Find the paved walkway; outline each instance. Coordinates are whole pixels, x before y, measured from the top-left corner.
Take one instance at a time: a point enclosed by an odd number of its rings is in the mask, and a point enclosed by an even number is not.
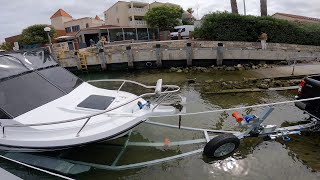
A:
[[[255,74],[257,78],[270,78],[281,77],[292,76],[293,66],[276,66],[278,67],[264,69],[250,70],[252,73],[253,74]],[[297,64],[295,68],[294,76],[300,76],[307,75],[320,74],[320,64]]]

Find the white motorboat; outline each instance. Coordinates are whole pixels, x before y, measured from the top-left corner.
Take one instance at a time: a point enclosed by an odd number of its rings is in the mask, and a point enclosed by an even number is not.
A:
[[[0,149],[5,150],[30,151],[44,151],[60,149],[83,145],[94,142],[112,139],[124,135],[131,129],[145,121],[147,116],[172,114],[177,111],[174,107],[160,105],[164,99],[180,90],[179,86],[167,85],[162,85],[162,80],[159,79],[156,86],[147,86],[133,81],[123,80],[99,80],[102,81],[113,81],[122,82],[121,86],[116,90],[101,89],[83,81],[65,69],[59,66],[57,62],[45,51],[17,54],[0,55],[0,120],[1,124],[0,141]],[[147,93],[139,95],[121,91],[121,89],[125,83],[131,83],[149,89],[153,89],[152,93]],[[155,96],[154,101],[148,101],[144,98]]]

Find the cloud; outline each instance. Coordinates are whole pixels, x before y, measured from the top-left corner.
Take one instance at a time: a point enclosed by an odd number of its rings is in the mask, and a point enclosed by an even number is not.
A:
[[[3,42],[5,37],[20,34],[24,28],[34,24],[50,24],[50,16],[60,8],[65,10],[75,18],[88,17],[93,17],[98,14],[103,19],[103,12],[113,5],[118,0],[41,0],[1,0],[0,13],[1,11],[0,24],[0,42]],[[271,15],[277,12],[289,13],[294,14],[320,18],[320,4],[319,0],[310,0],[306,1],[300,0],[268,0],[268,13]],[[173,0],[156,0],[159,2],[165,2],[178,3],[185,9],[190,7],[194,9],[196,17],[201,17],[209,12],[224,11],[231,11],[230,0],[179,0],[181,1]],[[260,0],[246,0],[247,14],[254,15],[260,15]],[[238,5],[239,13],[243,15],[243,0],[238,0]],[[140,0],[146,2],[152,2],[155,0]]]

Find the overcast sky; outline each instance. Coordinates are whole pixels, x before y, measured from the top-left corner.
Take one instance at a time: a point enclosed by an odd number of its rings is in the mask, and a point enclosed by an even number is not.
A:
[[[0,0],[0,42],[3,42],[5,37],[20,34],[22,29],[34,24],[50,24],[50,19],[51,15],[61,8],[68,12],[73,18],[90,17],[98,15],[103,18],[103,12],[113,5],[118,0]],[[277,12],[289,13],[294,14],[320,18],[320,0],[268,0],[268,14],[271,15]],[[185,10],[191,6],[195,11],[195,17],[201,17],[210,12],[230,10],[230,0],[156,0],[159,2],[166,2],[179,3]],[[260,0],[246,0],[247,10],[247,14],[255,15],[259,15],[260,11]],[[238,0],[239,13],[243,14],[243,0]],[[155,0],[140,0],[146,2],[152,2]]]

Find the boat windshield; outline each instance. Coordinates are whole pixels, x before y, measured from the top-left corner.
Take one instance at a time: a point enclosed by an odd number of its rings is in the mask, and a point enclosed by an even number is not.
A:
[[[56,99],[61,97],[69,93],[81,84],[83,81],[68,71],[58,65],[56,61],[50,56],[43,52],[32,52],[32,53],[4,55],[0,55],[0,119],[8,119],[16,117]]]

